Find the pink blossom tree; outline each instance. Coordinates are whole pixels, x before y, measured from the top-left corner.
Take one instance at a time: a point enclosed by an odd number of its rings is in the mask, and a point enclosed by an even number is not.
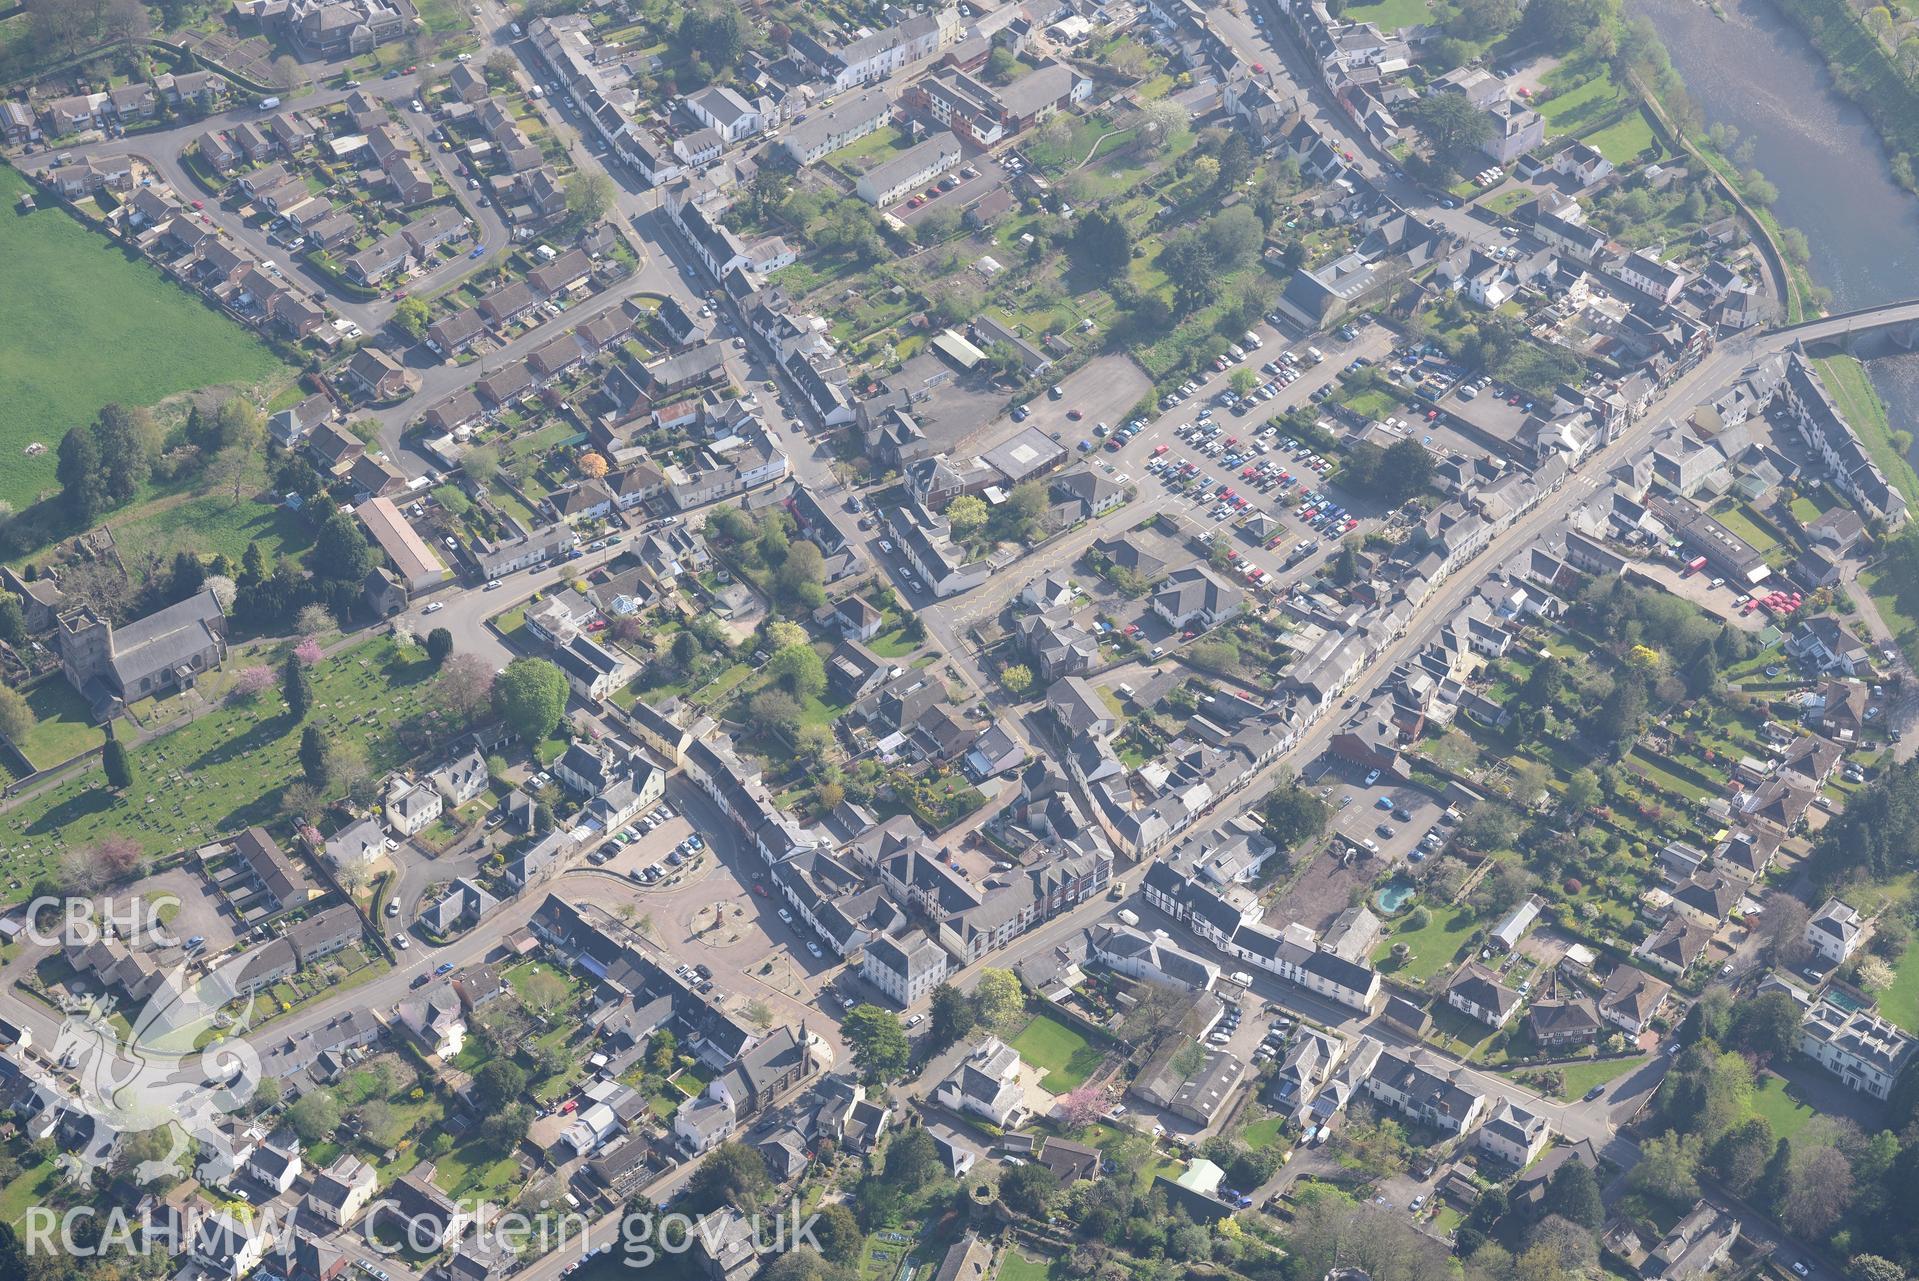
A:
[[[302,640],[294,649],[294,654],[305,666],[313,666],[321,659],[321,648],[316,637],[309,636]]]

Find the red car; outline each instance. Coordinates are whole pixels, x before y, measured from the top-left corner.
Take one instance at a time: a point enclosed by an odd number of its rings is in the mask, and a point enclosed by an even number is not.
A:
[[[1084,417],[1082,412],[1079,408],[1069,409],[1066,416],[1071,421],[1079,421]]]
[[[1140,630],[1139,624],[1128,624],[1123,630],[1123,634],[1130,637],[1138,634]]]
[[[194,199],[191,203],[192,208],[196,210],[200,210],[204,208],[204,202],[198,199]]]
[[[1152,457],[1158,457],[1163,455],[1168,452],[1169,447],[1166,443],[1162,443],[1155,446],[1152,452]]]
[[[764,898],[768,896],[768,891],[763,883],[757,881],[753,883],[753,892],[760,897]]]

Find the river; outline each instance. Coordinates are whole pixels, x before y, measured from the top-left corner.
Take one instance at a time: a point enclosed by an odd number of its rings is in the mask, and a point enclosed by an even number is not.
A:
[[[1723,17],[1696,0],[1626,0],[1628,11],[1646,16],[1658,31],[1677,70],[1708,123],[1732,125],[1753,148],[1753,162],[1779,189],[1773,210],[1783,223],[1803,230],[1813,251],[1809,272],[1831,295],[1835,312],[1919,295],[1919,199],[1892,182],[1883,147],[1865,115],[1835,90],[1822,58],[1767,0],[1719,0]],[[1896,428],[1919,420],[1919,355],[1873,359],[1867,367]]]

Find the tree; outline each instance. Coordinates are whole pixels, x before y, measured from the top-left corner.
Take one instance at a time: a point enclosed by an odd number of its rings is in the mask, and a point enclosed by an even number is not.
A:
[[[1889,1259],[1873,1254],[1855,1254],[1848,1260],[1848,1274],[1856,1281],[1908,1281],[1907,1274],[1901,1266]]]
[[[988,968],[981,972],[974,991],[974,1000],[979,1023],[997,1034],[1006,1035],[1016,1031],[1025,1020],[1025,992],[1019,979],[1010,969]]]
[[[546,659],[526,657],[513,660],[495,679],[492,690],[493,708],[511,730],[530,746],[546,738],[558,725],[564,713],[568,692],[567,680],[556,665]]]
[[[566,184],[565,198],[568,224],[575,229],[588,228],[601,221],[612,207],[616,194],[611,179],[603,173],[583,171]]]
[[[825,601],[824,583],[825,577],[824,557],[817,545],[810,541],[802,540],[791,544],[787,556],[775,573],[775,585],[782,600],[797,604],[810,611],[819,608]]]
[[[4,736],[18,748],[37,723],[37,718],[23,695],[9,685],[0,685],[0,734]]]
[[[1596,1231],[1604,1222],[1604,1208],[1598,1183],[1591,1169],[1579,1159],[1565,1161],[1550,1179],[1544,1199],[1544,1208],[1548,1214],[1557,1215],[1591,1231]]]
[[[396,325],[416,342],[424,336],[430,319],[431,311],[426,301],[416,296],[410,296],[396,305],[393,318]]]
[[[1079,217],[1072,239],[1071,249],[1075,262],[1083,266],[1099,282],[1108,283],[1126,276],[1130,268],[1133,248],[1130,230],[1124,220],[1117,216],[1096,210]]]
[[[132,768],[125,745],[118,738],[109,736],[103,748],[102,763],[109,786],[116,790],[124,791],[133,785]]]
[[[446,627],[436,627],[429,632],[425,640],[425,650],[430,661],[440,668],[453,653],[454,641],[451,633]]]
[[[328,782],[327,757],[327,743],[316,725],[308,725],[303,730],[298,752],[306,781],[317,789],[324,789]]]
[[[1727,1131],[1709,1150],[1708,1159],[1713,1172],[1737,1193],[1743,1195],[1752,1189],[1762,1176],[1776,1145],[1770,1123],[1763,1117],[1755,1116]]]
[[[56,476],[62,487],[62,499],[69,516],[75,524],[88,527],[107,506],[108,496],[99,447],[91,427],[82,425],[71,428],[62,439],[58,452]]]
[[[713,70],[724,70],[737,62],[745,48],[745,31],[739,13],[729,5],[687,11],[682,17],[676,32],[679,41],[689,55]]]
[[[527,1084],[527,1075],[524,1069],[505,1058],[494,1058],[482,1065],[475,1073],[473,1082],[477,1099],[485,1110],[492,1111],[505,1106],[519,1099]]]
[[[1854,1177],[1850,1162],[1844,1154],[1834,1147],[1806,1145],[1792,1163],[1786,1194],[1778,1210],[1781,1221],[1794,1233],[1808,1239],[1820,1239],[1841,1219],[1853,1201]]]
[[[844,1202],[832,1202],[821,1207],[816,1213],[812,1227],[814,1239],[818,1241],[821,1252],[826,1259],[843,1264],[852,1264],[857,1260],[865,1237],[852,1211]]]
[[[756,693],[747,704],[754,723],[776,731],[790,739],[796,736],[802,725],[803,711],[797,699],[782,689],[768,688]]]
[[[1075,1131],[1083,1129],[1098,1120],[1107,1109],[1107,1093],[1102,1085],[1089,1081],[1059,1097],[1059,1114],[1066,1127]]]
[[[764,1160],[754,1148],[736,1141],[727,1141],[714,1148],[688,1181],[684,1195],[688,1211],[704,1213],[725,1204],[750,1208],[771,1188],[771,1181]]]
[[[896,1078],[907,1066],[910,1056],[910,1047],[900,1020],[895,1014],[870,1004],[861,1004],[848,1014],[842,1025],[842,1037],[852,1049],[854,1061],[868,1082],[878,1083]]]
[[[1011,1208],[1035,1218],[1045,1218],[1059,1191],[1059,1180],[1053,1171],[1042,1165],[1030,1163],[1005,1170],[1001,1177],[999,1190],[1002,1200]]]
[[[1550,50],[1557,52],[1572,48],[1584,41],[1593,30],[1606,22],[1611,16],[1613,7],[1608,0],[1539,0],[1526,5],[1523,23],[1525,34],[1538,40]]]
[[[935,1143],[922,1126],[897,1134],[887,1149],[883,1168],[885,1180],[910,1196],[942,1175],[943,1167]]]
[[[0,591],[0,640],[16,647],[23,645],[26,639],[22,602],[18,596],[10,592]]]
[[[1810,918],[1805,904],[1796,897],[1782,890],[1775,890],[1766,896],[1760,925],[1762,953],[1778,968],[1795,968],[1810,956],[1810,948],[1805,939],[1805,931]]]
[[[130,501],[151,476],[153,458],[159,443],[158,431],[150,415],[143,409],[131,409],[113,402],[101,408],[94,427],[94,437],[98,447],[108,499],[117,504]]]
[[[1187,658],[1195,666],[1207,671],[1229,674],[1237,670],[1240,662],[1240,651],[1237,643],[1228,638],[1206,640],[1195,644],[1188,651]]]
[[[307,567],[319,580],[358,587],[372,566],[372,553],[358,523],[343,511],[332,511],[322,524],[307,558]]]
[[[1628,1183],[1635,1190],[1671,1201],[1692,1200],[1698,1193],[1697,1171],[1700,1142],[1693,1136],[1671,1133],[1648,1138],[1641,1146],[1641,1160],[1632,1168]]]
[[[1800,1020],[1797,1004],[1789,994],[1774,990],[1739,1003],[1732,1012],[1731,1043],[1762,1061],[1790,1056],[1797,1045]]]
[[[927,1051],[936,1054],[954,1045],[976,1025],[977,1015],[974,1003],[956,988],[947,983],[942,983],[934,989],[930,999],[928,1030],[925,1037]]]
[[[1443,158],[1479,146],[1491,134],[1492,124],[1490,117],[1476,108],[1462,92],[1437,92],[1428,94],[1413,104],[1408,113],[1412,122],[1437,155]]]
[[[288,655],[282,666],[282,691],[295,722],[304,721],[312,700],[311,678],[304,664],[297,653]]]
[[[301,1139],[309,1144],[322,1141],[332,1134],[341,1119],[341,1107],[333,1093],[325,1088],[315,1088],[307,1091],[287,1109],[286,1116],[288,1122]]]
[[[1000,683],[1007,693],[1016,698],[1022,697],[1031,689],[1034,679],[1032,670],[1028,665],[1015,663],[1002,668],[998,675]]]
[[[592,479],[602,478],[609,472],[608,463],[602,455],[593,451],[586,451],[578,458],[578,467],[581,474]]]
[[[479,1129],[479,1137],[489,1148],[508,1156],[526,1136],[533,1118],[532,1110],[523,1102],[515,1102],[497,1110],[483,1120]]]
[[[963,540],[985,525],[989,512],[984,500],[974,495],[964,494],[951,500],[943,514],[955,536]]]
[[[462,472],[475,487],[483,489],[498,472],[500,464],[499,452],[494,446],[480,445],[467,450],[460,460]]]
[[[454,655],[443,662],[433,686],[432,697],[436,706],[459,726],[470,724],[490,708],[495,674],[490,664],[476,654],[464,653]]]

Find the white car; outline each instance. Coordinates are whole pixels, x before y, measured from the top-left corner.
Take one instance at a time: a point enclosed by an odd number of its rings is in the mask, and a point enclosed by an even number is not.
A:
[[[780,907],[777,914],[782,921],[790,924],[792,920],[792,916],[788,908]]]
[[[823,957],[823,951],[817,943],[810,941],[806,944],[807,950],[813,957],[818,958]]]
[[[435,601],[427,605],[423,612],[427,614],[437,613],[445,608],[445,603],[441,601]]]

